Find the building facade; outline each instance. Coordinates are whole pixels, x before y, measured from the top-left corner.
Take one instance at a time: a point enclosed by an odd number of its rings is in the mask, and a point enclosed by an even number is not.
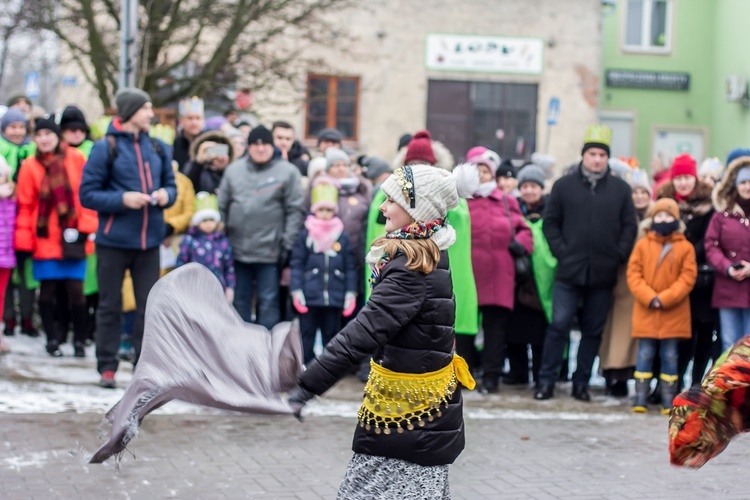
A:
[[[534,151],[547,151],[564,164],[578,157],[585,127],[596,120],[601,47],[600,0],[472,0],[458,4],[437,0],[418,2],[380,0],[367,3],[367,7],[347,13],[347,25],[355,39],[342,50],[328,48],[315,55],[322,58],[326,71],[310,71],[306,81],[293,90],[297,95],[286,107],[264,106],[264,102],[279,101],[261,92],[256,97],[256,112],[263,122],[284,118],[294,124],[310,145],[318,131],[326,126],[340,129],[354,148],[390,159],[395,155],[399,136],[425,128],[449,148],[458,162],[473,145],[483,145],[497,150],[503,158],[527,158]],[[553,125],[548,127],[548,106],[553,97],[560,105],[553,110]]]
[[[601,120],[614,128],[613,155],[636,157],[645,167],[660,162],[667,166],[676,155],[688,152],[699,161],[708,156],[724,157],[733,148],[750,142],[750,116],[747,97],[747,79],[750,74],[750,56],[743,49],[742,24],[750,14],[750,3],[739,0],[619,0],[604,8],[604,32]]]

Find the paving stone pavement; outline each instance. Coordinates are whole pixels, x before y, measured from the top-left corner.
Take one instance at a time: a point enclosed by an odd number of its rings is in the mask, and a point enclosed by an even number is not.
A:
[[[283,499],[333,499],[349,459],[354,418],[330,417],[307,417],[302,424],[292,418],[225,415],[151,415],[145,419],[139,436],[129,445],[134,456],[126,454],[118,472],[111,461],[103,465],[87,465],[85,459],[97,446],[96,429],[103,416],[96,414],[59,413],[55,414],[0,414],[0,499],[159,499],[163,498],[208,499],[274,498]],[[467,448],[449,472],[454,499],[617,499],[750,498],[750,481],[745,462],[750,443],[746,436],[735,440],[723,454],[697,472],[669,467],[666,449],[666,418],[659,416],[615,416],[586,420],[557,418],[555,413],[537,413],[527,418],[467,418]]]

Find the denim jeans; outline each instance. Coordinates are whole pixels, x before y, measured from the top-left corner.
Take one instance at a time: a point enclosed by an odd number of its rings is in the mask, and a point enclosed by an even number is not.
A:
[[[741,338],[746,335],[750,334],[750,309],[736,308],[722,308],[719,310],[721,329],[722,347],[724,352],[729,349]]]
[[[552,385],[558,378],[570,329],[578,310],[579,303],[582,303],[583,311],[581,317],[581,340],[578,350],[576,371],[573,375],[573,384],[588,385],[594,361],[598,353],[604,328],[613,299],[613,291],[609,288],[597,288],[571,285],[555,280],[553,291],[553,317],[545,338],[542,362],[539,374],[540,383]]]
[[[279,290],[279,273],[277,264],[251,264],[235,261],[236,284],[234,306],[244,321],[252,323],[253,297],[257,287],[257,308],[256,323],[270,329],[280,321]]]
[[[637,356],[636,371],[644,373],[653,373],[654,359],[658,351],[660,358],[660,371],[661,375],[676,376],[678,371],[678,346],[681,339],[658,339],[642,338],[639,339]]]

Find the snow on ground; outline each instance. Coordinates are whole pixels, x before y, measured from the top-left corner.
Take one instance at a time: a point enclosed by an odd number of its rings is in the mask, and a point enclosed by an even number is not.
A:
[[[87,358],[73,358],[71,344],[62,345],[64,357],[55,359],[46,354],[43,339],[17,335],[7,339],[12,349],[11,353],[0,356],[0,413],[56,413],[63,412],[86,413],[105,413],[123,396],[124,389],[133,376],[130,363],[122,363],[116,377],[118,388],[113,390],[100,388],[93,346],[87,349]],[[551,419],[572,420],[592,420],[609,422],[632,418],[627,412],[619,413],[577,412],[566,408],[528,409],[507,409],[500,400],[495,407],[473,407],[469,403],[474,400],[481,401],[482,396],[472,393],[467,395],[466,417],[472,419],[512,419],[535,420]],[[345,398],[319,398],[309,403],[304,410],[304,416],[334,416],[355,418],[360,403],[358,390],[344,391]],[[153,413],[158,414],[228,414],[235,413],[177,401],[173,401]],[[515,394],[504,395],[506,402],[515,407],[519,401],[530,399],[529,395]],[[619,403],[612,398],[601,398],[603,406]]]

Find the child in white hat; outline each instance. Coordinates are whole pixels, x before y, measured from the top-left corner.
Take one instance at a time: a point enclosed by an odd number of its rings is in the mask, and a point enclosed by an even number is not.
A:
[[[351,317],[356,307],[357,274],[353,247],[344,230],[344,223],[337,215],[338,209],[339,187],[336,180],[325,174],[315,177],[311,192],[311,212],[298,236],[292,252],[290,264],[291,272],[290,288],[294,306],[300,316],[300,331],[302,338],[304,362],[306,365],[315,358],[313,349],[317,330],[321,332],[323,345],[327,344],[339,331],[342,317]]]
[[[192,262],[200,263],[212,271],[221,283],[225,290],[225,296],[228,302],[232,303],[234,299],[234,292],[236,281],[232,251],[228,238],[219,227],[221,217],[216,196],[205,192],[199,192],[196,196],[196,210],[191,220],[191,227],[181,241],[176,267]]]
[[[353,443],[354,454],[338,494],[339,499],[361,496],[361,485],[365,484],[384,498],[449,498],[448,467],[461,453],[465,443],[460,383],[472,389],[475,385],[465,361],[454,353],[455,300],[446,250],[456,241],[456,232],[445,219],[448,210],[457,206],[460,199],[471,196],[479,186],[478,172],[474,165],[459,165],[452,173],[427,165],[418,164],[398,168],[381,186],[387,198],[380,208],[386,220],[386,236],[375,240],[366,259],[372,270],[372,293],[365,307],[329,343],[322,355],[310,363],[300,377],[300,385],[290,394],[289,402],[300,410],[307,400],[324,393],[355,366],[372,354],[371,369]]]

